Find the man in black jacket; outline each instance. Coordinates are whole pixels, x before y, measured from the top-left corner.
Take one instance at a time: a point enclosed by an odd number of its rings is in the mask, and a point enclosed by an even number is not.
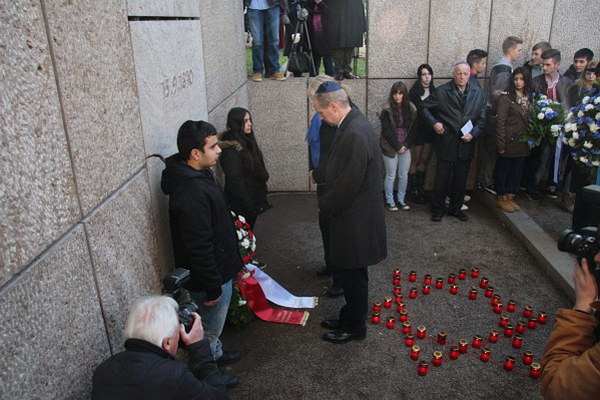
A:
[[[179,129],[177,140],[179,153],[168,158],[162,176],[161,186],[164,193],[169,195],[169,212],[171,232],[175,262],[175,266],[191,270],[191,281],[187,288],[198,305],[206,336],[210,342],[214,358],[221,364],[236,361],[240,358],[239,352],[223,352],[219,338],[224,325],[232,294],[233,279],[243,266],[233,222],[222,190],[215,180],[210,167],[215,165],[221,152],[219,147],[215,128],[209,123],[202,121],[186,121]],[[230,374],[224,374],[228,382],[228,388],[240,382]]]
[[[432,209],[432,221],[440,222],[444,213],[445,198],[450,192],[450,200],[448,214],[454,216],[462,221],[467,221],[469,217],[461,211],[464,197],[466,182],[471,161],[474,154],[475,140],[479,138],[485,125],[486,103],[483,89],[469,84],[470,66],[465,62],[459,62],[454,66],[453,75],[453,80],[439,87],[421,104],[425,120],[431,125],[436,133],[434,144],[437,160]]]
[[[142,399],[146,400],[187,399],[227,399],[228,395],[221,375],[215,366],[208,341],[204,336],[200,316],[193,312],[194,322],[188,334],[179,322],[177,314],[178,305],[172,298],[165,296],[153,296],[139,299],[134,305],[128,318],[124,332],[125,340],[125,351],[115,354],[98,366],[93,375],[92,400]],[[175,359],[180,339],[187,346],[189,367]]]
[[[381,170],[382,157],[377,138],[371,125],[359,110],[351,107],[346,93],[336,82],[323,82],[312,99],[315,110],[328,124],[338,127],[326,161],[324,182],[315,175],[316,182],[324,187],[318,197],[319,211],[328,222],[327,227],[329,234],[329,257],[333,265],[339,270],[346,302],[339,314],[339,319],[330,319],[322,321],[321,326],[333,331],[322,336],[324,340],[334,343],[343,343],[353,340],[363,340],[366,336],[366,321],[368,309],[368,266],[376,264],[387,257],[386,230],[383,209]]]
[[[594,56],[593,51],[588,48],[583,48],[575,52],[573,59],[573,63],[564,74],[564,76],[574,82],[582,77],[588,65],[592,60]]]

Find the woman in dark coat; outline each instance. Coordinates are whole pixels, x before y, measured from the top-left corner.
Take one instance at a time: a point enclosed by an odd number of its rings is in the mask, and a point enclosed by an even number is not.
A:
[[[519,67],[512,73],[509,83],[507,94],[501,95],[497,107],[497,120],[496,139],[498,151],[498,158],[496,162],[494,173],[494,181],[497,194],[497,206],[507,212],[519,211],[520,207],[512,200],[518,190],[525,161],[530,152],[529,146],[522,140],[522,136],[527,132],[531,101],[531,78],[528,71],[525,67]]]
[[[431,153],[433,140],[435,136],[433,129],[422,117],[420,109],[415,128],[416,133],[414,141],[414,145],[408,179],[408,183],[407,192],[409,199],[417,203],[422,204],[426,202],[425,192],[423,187],[427,165]],[[435,92],[435,86],[433,82],[433,72],[432,67],[427,64],[423,64],[418,67],[417,74],[418,78],[409,91],[409,100],[419,109],[421,103]]]
[[[262,153],[256,141],[252,126],[252,118],[250,112],[243,108],[232,108],[228,114],[227,121],[227,130],[221,139],[222,142],[227,142],[228,146],[222,146],[223,150],[220,159],[220,164],[225,176],[225,196],[230,207],[236,214],[244,216],[253,229],[258,215],[270,207],[266,199],[268,191],[266,183],[269,179],[269,175],[266,169]]]

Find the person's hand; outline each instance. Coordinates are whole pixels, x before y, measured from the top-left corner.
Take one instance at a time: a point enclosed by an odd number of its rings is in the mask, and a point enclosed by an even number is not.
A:
[[[406,152],[407,151],[407,147],[403,146],[397,151],[398,154],[402,154]]]
[[[180,338],[185,345],[188,346],[201,340],[204,338],[204,332],[203,327],[201,321],[201,317],[195,311],[192,315],[194,319],[194,322],[191,329],[189,333],[186,332],[183,324],[180,324],[179,329],[180,334]]]
[[[441,135],[445,134],[444,133],[444,127],[442,123],[440,122],[438,122],[433,125],[433,128],[436,134]]]
[[[316,183],[315,179],[314,181],[313,170],[310,170],[309,173],[309,179],[312,184],[316,184]]]
[[[574,264],[573,278],[575,289],[576,302],[574,309],[575,309],[591,313],[593,310],[590,304],[595,301],[598,295],[598,289],[595,276],[590,272],[586,258],[582,258],[580,267],[578,263]]]
[[[471,141],[472,141],[473,137],[470,133],[467,133],[462,136],[462,140],[467,143]]]
[[[220,301],[221,297],[220,295],[218,298],[210,301],[205,301],[204,304],[205,306],[210,307],[215,306]]]

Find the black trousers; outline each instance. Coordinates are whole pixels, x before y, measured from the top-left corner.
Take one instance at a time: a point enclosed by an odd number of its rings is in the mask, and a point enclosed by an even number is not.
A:
[[[498,195],[515,194],[518,192],[520,182],[525,161],[525,157],[505,157],[499,156],[496,162],[494,173],[495,188]]]
[[[323,245],[324,253],[325,265],[327,270],[331,272],[332,276],[332,286],[339,288],[343,286],[342,281],[340,274],[340,269],[335,267],[331,262],[329,256],[329,247],[330,243],[329,236],[328,223],[328,219],[319,214],[319,226],[321,233]]]
[[[352,269],[340,269],[340,274],[342,281],[344,291],[344,295],[346,303],[342,308],[339,315],[340,327],[343,331],[361,334],[366,331],[366,326],[365,322],[367,318],[368,308],[368,267]]]
[[[466,182],[471,162],[471,160],[459,161],[446,161],[437,159],[437,162],[434,189],[434,195],[432,203],[432,213],[440,215],[444,213],[445,199],[448,194],[450,198],[449,212],[459,212],[464,200]]]
[[[332,50],[332,55],[334,63],[335,72],[338,73],[349,72],[353,71],[350,65],[352,60],[353,48],[349,47],[350,48],[338,48]]]

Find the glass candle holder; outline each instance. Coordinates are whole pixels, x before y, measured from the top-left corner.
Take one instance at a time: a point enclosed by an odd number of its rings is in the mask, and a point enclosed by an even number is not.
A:
[[[484,348],[481,350],[480,359],[483,362],[487,362],[490,360],[491,356],[491,350],[488,348]]]
[[[423,376],[427,375],[428,371],[428,363],[424,361],[420,361],[418,367],[418,374],[419,376]]]
[[[471,277],[474,278],[478,278],[480,273],[480,270],[478,268],[474,267],[471,270]]]
[[[488,287],[489,283],[489,280],[487,278],[483,277],[482,277],[479,284],[480,288],[484,289]]]
[[[469,291],[469,296],[468,296],[470,300],[476,300],[477,298],[477,294],[478,292],[476,288],[471,288],[470,293]]]
[[[399,286],[401,282],[401,278],[399,277],[394,277],[392,281],[393,286]]]
[[[431,288],[429,284],[424,284],[423,287],[422,292],[425,296],[426,295],[430,294],[431,290]]]
[[[541,366],[539,363],[535,363],[535,362],[530,365],[530,370],[529,374],[532,378],[536,379],[540,378],[541,374]]]
[[[501,301],[501,299],[499,295],[495,294],[494,294],[491,299],[491,304],[494,305],[495,305]]]
[[[492,286],[488,286],[485,290],[484,296],[487,298],[491,298],[493,296],[494,292],[494,288]]]
[[[499,339],[499,332],[496,330],[492,329],[490,332],[488,339],[489,342],[492,343],[497,343]]]
[[[382,308],[382,303],[380,302],[375,302],[373,305],[373,311],[376,312],[380,312]]]
[[[524,338],[520,335],[515,335],[512,342],[512,347],[516,349],[520,349],[522,347]]]
[[[386,326],[389,330],[394,329],[395,325],[395,319],[392,317],[388,317],[387,319]]]
[[[436,289],[443,289],[443,279],[441,278],[437,278],[436,281],[435,285]]]
[[[467,272],[466,269],[460,269],[458,275],[459,280],[465,280],[467,276]]]
[[[447,279],[448,284],[452,284],[456,282],[456,275],[454,273],[450,273],[448,277],[448,281]]]
[[[533,315],[533,310],[531,306],[529,305],[528,305],[524,307],[523,314],[524,317],[529,318]]]
[[[403,302],[403,295],[400,293],[395,296],[394,301],[395,304],[399,304]]]
[[[395,269],[393,273],[393,278],[400,278],[401,274],[401,270],[399,269]]]
[[[455,360],[459,358],[460,352],[458,346],[452,346],[449,353],[449,357],[451,360]]]
[[[392,298],[390,296],[386,296],[384,299],[383,307],[387,309],[391,308],[392,304]]]
[[[426,327],[422,325],[421,325],[417,327],[417,335],[416,335],[418,339],[423,339],[427,337]]]
[[[379,312],[373,312],[371,320],[372,324],[379,324],[381,323],[381,319],[380,314]]]
[[[423,283],[429,285],[431,285],[432,281],[432,276],[429,274],[425,275],[424,278]]]
[[[411,347],[413,346],[415,342],[414,335],[411,333],[405,335],[405,344],[407,347]]]
[[[402,289],[400,285],[396,285],[398,286],[394,286],[394,288],[393,292],[395,296],[402,293]]]
[[[499,326],[503,328],[510,323],[508,316],[504,315],[501,315],[499,322]]]
[[[417,273],[414,271],[410,271],[409,276],[409,281],[412,282],[416,282],[417,280]]]
[[[406,306],[404,302],[400,301],[402,302],[397,303],[396,310],[399,312],[403,310],[405,310]]]
[[[404,334],[412,333],[412,329],[411,324],[409,321],[405,321],[404,323],[403,321],[403,327],[402,329]]]
[[[451,284],[451,285],[449,290],[450,294],[455,295],[458,293],[458,286],[454,284]]]
[[[416,299],[418,295],[418,292],[416,288],[411,288],[409,294],[409,298],[412,299]]]
[[[507,308],[506,306],[507,311],[512,313],[516,311],[516,302],[512,300],[509,300],[508,304],[507,302]]]
[[[410,358],[415,361],[419,359],[420,355],[420,347],[416,345],[415,345],[411,347],[411,349]]]
[[[500,314],[502,312],[503,308],[503,305],[500,301],[493,306],[493,312],[497,314]]]
[[[479,335],[475,335],[472,342],[472,347],[477,349],[481,348],[481,346],[483,342],[483,338]]]
[[[434,351],[433,353],[432,364],[436,367],[438,367],[442,365],[443,357],[442,352],[438,351]]]
[[[407,310],[400,310],[399,313],[399,318],[398,316],[399,321],[403,323],[407,321],[408,321],[408,314]]]
[[[461,354],[464,354],[468,352],[468,344],[467,340],[463,340],[465,339],[459,341],[459,350]]]
[[[507,356],[503,365],[504,369],[507,371],[511,371],[514,369],[515,363],[515,359],[511,356]]]
[[[504,328],[504,336],[508,338],[512,337],[514,333],[514,330],[512,324],[507,324]]]
[[[541,324],[546,324],[547,322],[548,317],[546,312],[541,311],[538,313],[537,322]]]
[[[535,330],[537,325],[537,318],[533,317],[530,317],[527,323],[527,328],[531,330]]]
[[[523,352],[523,363],[524,365],[528,365],[532,364],[534,355],[533,352],[534,351],[528,350]]]
[[[525,333],[526,327],[526,322],[519,320],[515,329],[515,332],[522,335],[523,334]]]
[[[445,345],[447,340],[447,336],[446,332],[442,331],[440,331],[437,336],[437,340],[438,344],[440,344]]]

